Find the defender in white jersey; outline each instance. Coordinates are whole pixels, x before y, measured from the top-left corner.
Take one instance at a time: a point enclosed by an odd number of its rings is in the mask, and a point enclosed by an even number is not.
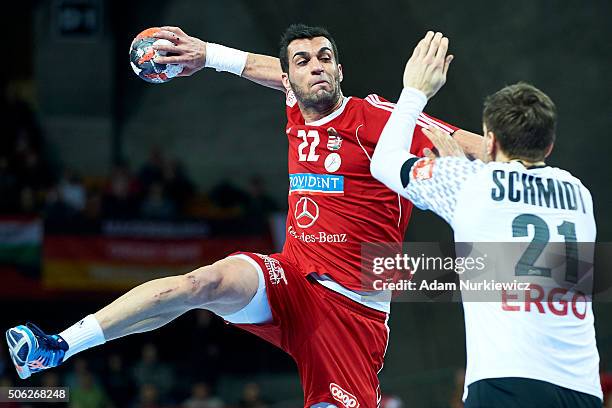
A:
[[[421,42],[406,65],[403,90],[398,103],[382,134],[371,162],[373,176],[413,202],[418,208],[433,210],[453,227],[456,242],[484,243],[489,242],[525,242],[540,246],[532,259],[516,258],[508,268],[518,275],[529,275],[531,286],[541,292],[523,303],[514,295],[495,302],[464,302],[467,352],[467,363],[464,398],[466,408],[485,407],[601,407],[602,393],[598,372],[599,362],[591,303],[588,296],[558,288],[547,265],[536,263],[539,254],[549,242],[594,243],[596,236],[592,199],[587,188],[567,171],[546,166],[544,160],[551,152],[555,137],[556,109],[550,98],[533,86],[523,83],[507,87],[486,98],[483,115],[483,161],[467,159],[450,136],[434,129],[426,131],[442,157],[418,159],[409,153],[411,142],[404,136],[411,134],[419,114],[427,102],[444,83],[446,67],[443,59],[430,55]],[[548,290],[556,290],[548,302],[542,300]],[[584,277],[566,275],[567,280],[575,282]],[[504,244],[504,250],[513,244]]]

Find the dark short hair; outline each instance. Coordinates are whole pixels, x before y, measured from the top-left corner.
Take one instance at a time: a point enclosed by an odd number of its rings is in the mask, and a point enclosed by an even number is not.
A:
[[[336,62],[339,63],[339,56],[336,44],[330,33],[325,28],[308,26],[303,24],[291,24],[286,30],[282,36],[280,42],[280,50],[279,55],[281,66],[283,72],[288,72],[289,67],[288,46],[292,41],[299,39],[312,39],[316,37],[324,37],[328,39],[332,45],[332,49]]]
[[[532,85],[522,82],[507,86],[484,99],[483,121],[489,131],[493,132],[503,152],[511,158],[523,159],[533,161],[539,161],[545,158],[546,152],[555,140],[556,124],[556,107],[550,98],[543,92]]]

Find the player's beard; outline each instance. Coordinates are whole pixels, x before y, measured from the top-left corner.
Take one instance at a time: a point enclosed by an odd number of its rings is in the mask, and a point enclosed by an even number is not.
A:
[[[304,109],[313,110],[317,112],[324,112],[329,110],[336,105],[338,101],[342,96],[340,85],[340,78],[339,73],[337,71],[330,82],[331,90],[326,90],[322,89],[314,91],[307,90],[295,83],[289,78],[290,84],[296,98],[300,104]]]

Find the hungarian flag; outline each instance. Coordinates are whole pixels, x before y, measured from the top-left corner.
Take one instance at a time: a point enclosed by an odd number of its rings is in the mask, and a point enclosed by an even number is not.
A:
[[[19,268],[36,269],[40,268],[42,244],[43,242],[43,223],[41,219],[37,218],[14,218],[0,218],[0,264],[7,266],[14,266]]]

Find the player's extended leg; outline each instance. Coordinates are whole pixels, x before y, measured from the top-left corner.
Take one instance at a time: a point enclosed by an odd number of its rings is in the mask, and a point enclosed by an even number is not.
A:
[[[238,258],[230,257],[186,274],[149,281],[131,290],[110,304],[94,314],[102,329],[106,340],[111,340],[131,334],[153,330],[162,326],[189,310],[197,308],[206,309],[223,316],[231,314],[245,307],[257,292],[259,278],[257,272],[248,262]]]
[[[231,315],[247,306],[262,287],[259,272],[248,262],[238,257],[229,257],[211,265],[199,268],[187,274],[153,280],[139,285],[94,314],[86,317],[58,335],[47,335],[32,324],[22,325],[9,329],[6,333],[10,353],[20,378],[27,378],[33,373],[58,365],[74,354],[89,348],[126,335],[154,330],[168,323],[189,310],[199,308],[207,309],[221,316]]]

